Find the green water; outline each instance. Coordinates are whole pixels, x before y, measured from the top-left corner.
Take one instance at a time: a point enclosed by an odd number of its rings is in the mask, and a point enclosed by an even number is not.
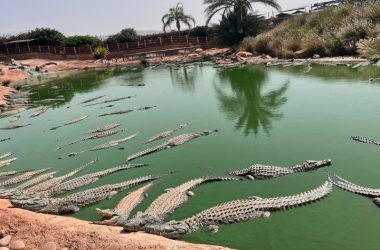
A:
[[[149,196],[135,211],[143,210],[166,188],[173,187],[197,176],[223,174],[225,170],[244,168],[256,163],[284,166],[289,166],[311,159],[333,159],[333,166],[309,173],[302,173],[264,181],[219,182],[201,186],[195,190],[196,196],[171,215],[169,219],[182,219],[222,202],[252,196],[270,197],[296,194],[321,185],[325,181],[328,170],[359,184],[380,188],[380,150],[377,146],[355,143],[349,140],[350,135],[361,135],[380,139],[380,82],[368,82],[369,78],[380,77],[380,70],[376,68],[351,69],[341,66],[315,66],[305,75],[305,67],[270,68],[250,66],[223,70],[206,67],[176,70],[172,68],[98,71],[88,72],[32,88],[34,100],[38,101],[59,96],[65,99],[55,104],[42,116],[30,119],[28,111],[22,115],[21,122],[32,123],[29,127],[11,131],[0,131],[0,138],[13,137],[11,141],[2,143],[0,153],[11,151],[20,158],[6,170],[50,167],[63,174],[97,157],[100,162],[82,172],[83,174],[109,168],[123,163],[128,156],[145,148],[139,143],[154,135],[173,128],[186,121],[190,125],[176,134],[219,128],[219,133],[197,139],[182,146],[138,159],[134,162],[150,163],[149,167],[134,169],[110,175],[83,189],[107,183],[113,183],[148,174],[164,174],[172,171],[176,173],[159,180],[149,192]],[[260,219],[233,225],[222,226],[217,234],[211,234],[204,229],[182,238],[186,241],[221,245],[239,249],[378,249],[380,244],[380,210],[369,199],[335,188],[333,193],[322,201],[290,210],[273,213],[269,219]],[[82,137],[86,131],[106,124],[120,122],[126,133],[99,140],[82,142],[56,152],[55,148]],[[141,132],[137,138],[122,145],[124,150],[113,148],[102,151],[85,153],[73,158],[57,159],[71,152],[90,148],[104,142],[125,137],[137,131]],[[83,219],[92,220],[98,219],[93,209],[113,207],[128,191],[124,191],[111,199],[85,208],[73,216]],[[86,107],[77,104],[87,99],[105,94],[107,99],[133,95],[138,97],[115,103],[115,107],[102,109],[105,105]],[[99,114],[124,109],[134,109],[154,105],[158,108],[145,111],[135,111],[126,115],[112,116],[98,118]],[[53,132],[48,129],[83,115],[91,115],[88,119],[74,125],[63,127]],[[145,83],[146,87],[127,87],[132,83]],[[0,126],[8,125],[8,119],[2,119]]]

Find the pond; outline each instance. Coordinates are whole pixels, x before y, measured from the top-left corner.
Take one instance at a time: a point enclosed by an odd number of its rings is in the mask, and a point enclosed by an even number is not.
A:
[[[329,171],[363,186],[380,188],[380,149],[374,145],[354,143],[349,136],[360,135],[380,139],[380,82],[369,82],[370,78],[380,77],[380,69],[372,67],[353,69],[343,66],[329,66],[313,65],[309,73],[305,73],[305,66],[289,67],[274,67],[248,66],[226,69],[217,69],[210,66],[198,67],[161,67],[146,69],[122,69],[89,71],[73,76],[54,80],[31,88],[33,100],[51,107],[46,113],[36,118],[28,118],[32,110],[22,113],[20,122],[33,124],[29,127],[8,131],[0,131],[0,138],[13,137],[10,141],[1,143],[1,153],[12,151],[19,159],[5,169],[14,170],[51,167],[61,175],[98,157],[99,162],[83,171],[82,175],[123,164],[129,156],[150,146],[140,143],[156,134],[172,129],[183,123],[188,123],[187,127],[176,134],[215,129],[220,131],[177,147],[140,158],[133,163],[147,163],[151,166],[116,173],[80,189],[82,190],[108,183],[114,183],[149,174],[162,174],[173,173],[159,180],[149,191],[149,195],[134,211],[142,211],[165,189],[176,186],[192,178],[208,175],[223,175],[227,170],[244,168],[257,163],[284,167],[296,165],[306,160],[332,159],[332,166],[307,173],[299,173],[269,180],[217,182],[203,185],[194,190],[196,195],[171,215],[169,219],[179,220],[221,203],[250,196],[271,197],[296,194],[320,186],[326,179]],[[273,213],[270,218],[222,226],[217,234],[211,234],[204,228],[181,239],[191,242],[213,244],[239,249],[379,249],[380,211],[369,198],[358,196],[334,187],[332,194],[319,202],[288,210]],[[85,131],[111,123],[121,123],[126,131],[111,137],[77,143],[59,150],[55,149],[84,136]],[[84,208],[72,216],[91,221],[98,219],[94,208],[111,208],[131,190],[120,193],[111,199]],[[89,149],[104,142],[125,137],[140,131],[136,138],[117,147],[95,152],[86,152],[75,157],[66,157],[69,153]],[[110,108],[106,104],[90,106],[79,105],[82,101],[105,94],[104,100],[128,96],[137,96],[117,102]],[[49,129],[84,115],[90,116],[81,122],[55,130]],[[98,117],[98,115],[124,109],[134,109],[131,113],[112,116]],[[8,125],[10,118],[0,120],[1,127]],[[148,110],[136,110],[146,106],[158,106]],[[145,84],[145,86],[127,86],[131,84]],[[57,99],[54,103],[45,99]]]

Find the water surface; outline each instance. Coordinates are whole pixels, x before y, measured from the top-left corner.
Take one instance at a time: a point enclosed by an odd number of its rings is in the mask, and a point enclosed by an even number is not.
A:
[[[31,119],[27,117],[32,111],[22,114],[21,122],[32,123],[29,127],[11,131],[0,131],[0,138],[12,137],[11,141],[2,143],[0,152],[11,151],[20,158],[6,170],[50,167],[62,174],[98,157],[99,163],[85,170],[82,174],[109,168],[124,163],[128,156],[145,148],[140,143],[154,135],[173,128],[182,123],[189,122],[188,127],[175,134],[215,129],[221,132],[194,140],[182,146],[138,159],[133,162],[150,163],[149,167],[130,170],[111,175],[83,189],[109,183],[116,183],[143,175],[174,173],[158,181],[149,192],[149,196],[135,211],[144,210],[164,189],[176,186],[192,178],[205,175],[221,175],[228,169],[244,168],[256,163],[281,166],[291,166],[307,160],[332,158],[333,166],[308,173],[301,173],[270,180],[222,182],[203,185],[195,190],[196,195],[168,218],[179,220],[223,202],[253,196],[270,197],[296,194],[317,187],[325,181],[327,172],[333,172],[358,184],[380,188],[379,147],[356,143],[349,140],[350,135],[362,135],[380,139],[379,125],[380,111],[380,82],[370,82],[369,78],[380,77],[379,69],[370,67],[353,69],[342,66],[314,66],[310,73],[304,73],[305,67],[280,67],[270,68],[251,66],[228,69],[215,69],[211,67],[138,69],[123,69],[91,71],[66,78],[54,80],[47,84],[33,88],[33,100],[46,104],[46,99],[59,98],[44,115]],[[204,229],[182,238],[186,241],[221,245],[239,249],[379,249],[380,211],[369,199],[335,188],[333,193],[322,201],[290,210],[275,213],[268,219],[261,219],[233,225],[222,226],[217,234],[211,234]],[[127,132],[99,140],[82,142],[57,151],[56,148],[82,137],[84,132],[109,123],[121,123]],[[113,148],[102,151],[84,153],[72,158],[67,157],[68,153],[90,148],[113,139],[122,138],[140,131],[138,138],[121,145],[126,149]],[[98,218],[93,209],[113,207],[129,191],[125,191],[110,199],[85,208],[73,216],[92,221]],[[114,107],[100,109],[106,105],[86,107],[78,104],[84,100],[105,94],[107,99],[137,95],[133,98],[114,103]],[[136,109],[154,105],[158,108],[116,116],[96,117],[100,114],[125,109]],[[74,125],[66,126],[54,131],[48,129],[83,115],[91,115],[88,119]],[[126,85],[144,83],[146,87],[132,87]],[[5,127],[10,119],[2,119],[0,125]]]

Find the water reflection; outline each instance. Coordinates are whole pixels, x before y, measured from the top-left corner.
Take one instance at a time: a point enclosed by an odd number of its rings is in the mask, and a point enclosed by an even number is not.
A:
[[[120,69],[116,69],[112,70],[104,70],[88,71],[73,75],[68,77],[62,78],[58,78],[39,85],[37,85],[31,88],[31,92],[35,93],[31,97],[31,101],[39,105],[46,105],[55,108],[63,106],[72,100],[76,93],[85,93],[93,91],[99,88],[106,83],[103,80],[125,73],[125,71]]]
[[[200,67],[192,66],[189,66],[185,67],[178,67],[180,68],[170,67],[169,69],[170,75],[172,82],[173,86],[177,87],[183,91],[184,92],[189,93],[193,93],[195,90],[195,81],[198,76],[199,72],[201,69]]]
[[[328,66],[315,64],[311,64],[311,70],[307,73],[305,73],[307,75],[323,79],[342,80],[362,80],[367,81],[373,78],[380,78],[380,72],[379,67],[373,66],[361,67],[353,69],[353,68],[343,65],[334,65]],[[294,74],[304,74],[305,70],[307,64],[302,66],[278,67],[274,67],[279,71]]]
[[[251,67],[238,68],[220,71],[218,74],[220,81],[220,86],[214,84],[218,99],[220,103],[219,107],[222,112],[226,114],[228,119],[236,121],[236,129],[243,130],[246,136],[253,132],[256,136],[260,130],[260,126],[269,136],[272,126],[272,122],[283,117],[283,115],[279,109],[282,105],[286,103],[287,99],[285,95],[289,84],[285,83],[277,89],[267,91],[263,91],[267,78],[267,73],[263,69]],[[227,93],[226,86],[230,87],[231,93]]]

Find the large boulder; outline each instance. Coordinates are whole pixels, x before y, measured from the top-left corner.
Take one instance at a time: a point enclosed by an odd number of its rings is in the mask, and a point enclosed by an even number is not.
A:
[[[245,58],[253,56],[253,54],[249,52],[240,51],[242,52],[238,52],[236,55],[239,57]]]
[[[294,51],[294,56],[297,58],[306,58],[308,57],[310,53],[309,54],[309,50],[305,49],[301,49],[303,50],[299,50],[295,52]]]

